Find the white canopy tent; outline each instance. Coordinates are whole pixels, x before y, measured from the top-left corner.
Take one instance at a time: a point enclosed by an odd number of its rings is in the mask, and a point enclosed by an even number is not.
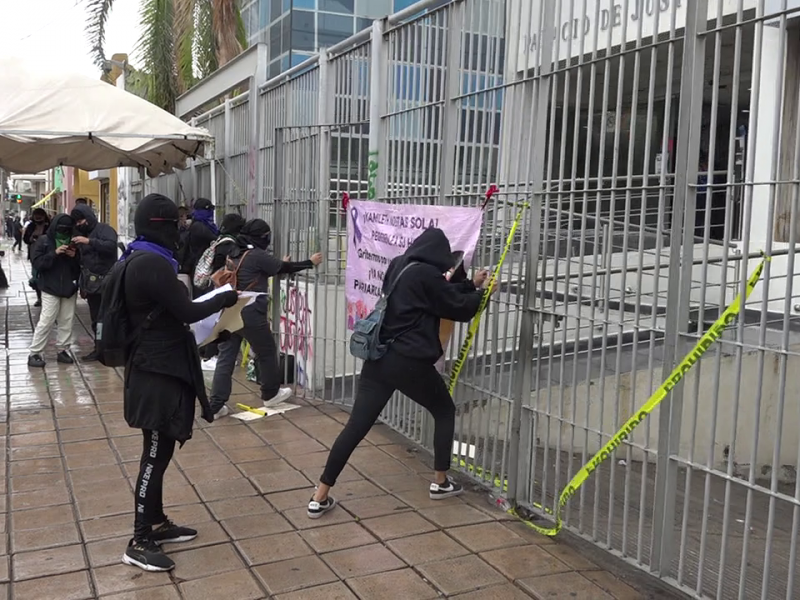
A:
[[[143,99],[103,82],[82,75],[62,72],[57,68],[47,70],[27,68],[17,60],[0,58],[0,167],[16,173],[35,173],[57,166],[71,166],[86,170],[97,170],[123,166],[144,168],[151,177],[172,171],[173,167],[183,167],[188,157],[202,156],[213,149],[213,136],[204,129],[193,127]]]

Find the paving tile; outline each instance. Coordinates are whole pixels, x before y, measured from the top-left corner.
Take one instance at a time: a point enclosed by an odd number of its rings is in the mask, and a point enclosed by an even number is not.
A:
[[[88,574],[86,571],[19,582],[14,584],[14,600],[43,600],[47,599],[70,600],[83,600],[94,598],[90,586]]]
[[[168,517],[176,523],[186,525],[195,525],[213,520],[212,516],[204,504],[196,503],[170,507],[167,509]]]
[[[98,429],[102,429],[103,424],[99,416],[95,415],[73,416],[60,416],[60,411],[57,420],[58,429],[61,430],[89,427]]]
[[[58,443],[57,435],[55,431],[42,431],[44,432],[29,433],[10,436],[10,447],[15,448],[53,444]]]
[[[333,494],[339,502],[380,496],[385,495],[384,491],[373,483],[364,479],[359,474],[358,479],[352,480],[344,480],[340,479],[333,491]]]
[[[237,570],[179,584],[184,600],[216,600],[222,598],[227,598],[231,600],[256,600],[264,597],[264,593],[254,577],[246,570]]]
[[[562,543],[557,543],[549,546],[544,550],[566,564],[570,568],[577,571],[590,571],[599,570],[598,565],[583,556],[576,550]]]
[[[551,537],[540,534],[532,529],[524,523],[518,520],[512,520],[514,521],[504,522],[503,526],[524,539],[529,544],[543,546],[547,546],[555,544],[555,540]]]
[[[411,569],[403,569],[348,580],[348,584],[355,592],[361,600],[383,600],[388,597],[394,600],[424,600],[438,598],[439,593]]]
[[[46,528],[55,525],[74,522],[74,513],[71,505],[67,504],[59,506],[12,512],[12,518],[11,523],[12,531],[16,532],[25,530]]]
[[[43,474],[52,473],[58,473],[62,472],[64,468],[61,459],[56,456],[51,458],[44,458],[18,461],[11,463],[10,473],[11,477]]]
[[[455,527],[465,525],[471,525],[491,521],[490,517],[482,512],[465,504],[457,507],[442,506],[420,509],[420,514],[437,525],[444,528]]]
[[[547,598],[547,600],[562,600],[579,598],[583,600],[614,600],[614,598],[595,584],[576,572],[571,572],[560,574],[525,578],[519,581],[520,586],[536,598]]]
[[[198,536],[194,540],[176,545],[170,550],[174,551],[197,548],[231,542],[230,537],[221,526],[218,522],[211,521],[209,522],[191,524],[193,528],[198,531]]]
[[[69,476],[74,486],[79,486],[103,482],[108,489],[114,489],[119,485],[127,485],[122,472],[118,465],[102,465],[92,468],[78,469],[69,471]]]
[[[17,581],[39,577],[62,574],[82,570],[87,567],[84,557],[82,545],[73,545],[64,547],[14,554],[13,559],[14,579]]]
[[[60,435],[62,443],[81,441],[105,439],[107,435],[103,428],[95,427],[83,427],[79,428],[65,429],[60,431]]]
[[[318,553],[324,553],[372,544],[377,541],[367,530],[357,523],[351,522],[306,530],[301,533],[304,540]]]
[[[89,543],[86,546],[87,553],[90,565],[93,568],[110,565],[115,565],[119,563],[130,539],[130,535],[126,535],[118,537]]]
[[[45,474],[25,476],[11,478],[10,490],[14,493],[44,490],[51,487],[65,484],[64,476],[60,474]]]
[[[292,530],[292,526],[282,515],[273,512],[268,514],[260,515],[251,515],[239,517],[234,517],[220,522],[232,539],[237,540],[270,535],[286,532]]]
[[[465,504],[457,497],[452,498],[433,500],[429,498],[429,485],[424,485],[407,490],[393,492],[397,497],[411,506],[416,509],[435,508],[439,508],[447,506],[456,506]]]
[[[309,556],[263,565],[255,568],[254,572],[271,594],[276,595],[283,593],[316,586],[337,581],[337,577],[331,570],[319,557]]]
[[[235,464],[242,466],[244,463],[276,459],[280,458],[273,450],[264,446],[260,447],[244,448],[236,448],[226,450],[227,457]]]
[[[371,477],[371,479],[375,484],[392,493],[416,490],[421,489],[427,492],[429,485],[429,481],[413,473],[396,475],[383,475],[379,474]]]
[[[99,518],[82,521],[80,526],[83,531],[84,538],[87,542],[92,541],[115,537],[125,534],[132,534],[133,526],[133,514],[126,514],[116,516]]]
[[[264,473],[255,475],[250,478],[262,494],[305,488],[312,483],[300,472],[295,470],[272,473]]]
[[[47,528],[12,532],[11,540],[14,552],[20,552],[50,548],[78,543],[81,541],[77,527],[74,522],[51,526]]]
[[[299,470],[303,470],[313,468],[317,468],[321,471],[324,467],[327,461],[330,452],[326,450],[313,453],[309,453],[300,455],[288,455],[285,459],[292,467]]]
[[[264,496],[267,501],[277,510],[282,511],[293,508],[307,507],[307,505],[314,493],[314,487],[309,487],[281,492],[269,493]]]
[[[34,419],[22,421],[15,421],[11,423],[10,432],[11,436],[22,434],[54,431],[55,427],[52,418],[47,418],[45,419]]]
[[[233,464],[221,464],[185,469],[184,473],[188,481],[195,485],[207,482],[228,480],[241,478],[243,476]]]
[[[258,493],[248,480],[244,478],[230,480],[208,482],[196,485],[196,489],[202,500],[206,502],[234,497],[239,497],[256,495]]]
[[[139,590],[106,596],[103,596],[103,600],[180,600],[180,594],[177,587],[173,585],[166,585],[144,590]]]
[[[357,598],[344,583],[338,582],[321,586],[308,588],[276,596],[276,600],[357,600]]]
[[[313,554],[311,547],[295,532],[247,539],[237,542],[237,546],[244,556],[249,565],[257,565],[293,559]]]
[[[104,567],[92,570],[98,594],[102,596],[116,593],[156,587],[170,584],[170,575],[166,573],[143,573],[139,568],[120,564]]]
[[[469,551],[440,531],[392,540],[387,543],[388,547],[410,565],[414,566],[426,563],[439,561],[466,555]]]
[[[262,474],[273,473],[281,473],[296,470],[285,460],[279,458],[277,459],[252,461],[237,466],[247,477],[251,477]]]
[[[565,563],[555,558],[544,549],[533,545],[527,545],[484,552],[480,556],[511,580],[515,580],[527,577],[564,573],[571,570]]]
[[[325,554],[322,558],[341,579],[348,579],[401,568],[406,565],[385,547],[379,544],[374,544]]]
[[[617,600],[645,600],[646,596],[625,583],[607,571],[588,571],[581,574],[586,578],[612,596]]]
[[[398,513],[411,510],[411,508],[402,501],[391,495],[383,495],[366,498],[348,499],[343,501],[342,505],[346,510],[360,519],[366,519]]]
[[[433,531],[437,529],[434,525],[413,512],[406,512],[397,514],[380,517],[363,521],[364,526],[380,539],[384,541]]]
[[[69,470],[78,469],[93,468],[100,465],[112,465],[118,462],[117,457],[109,450],[100,452],[84,454],[78,454],[64,457]]]
[[[307,510],[307,500],[305,505],[299,508],[295,508],[283,511],[283,515],[290,521],[295,528],[302,530],[320,527],[354,521],[354,517],[349,513],[340,507],[336,508],[330,512],[317,519],[312,519],[308,517]]]
[[[531,600],[530,596],[519,589],[510,584],[496,586],[453,596],[453,598],[460,600]]]
[[[417,570],[447,596],[487,587],[507,583],[506,579],[498,572],[479,558],[473,555],[435,562],[419,566]]]
[[[61,457],[61,452],[60,447],[56,444],[48,444],[50,445],[15,448],[12,448],[10,454],[10,460],[15,461],[33,459]]]
[[[507,547],[525,545],[527,541],[498,522],[490,522],[468,526],[448,529],[448,534],[453,537],[471,551],[478,553]]]
[[[262,514],[268,514],[274,512],[273,508],[262,496],[249,496],[246,497],[215,501],[206,505],[216,519],[222,520],[234,517]]]
[[[225,453],[217,449],[207,452],[181,452],[177,451],[174,459],[180,467],[185,469],[222,464],[228,464],[229,460]]]
[[[302,439],[279,443],[272,443],[272,449],[282,456],[300,456],[305,454],[309,454],[326,451],[326,448],[316,440],[308,436],[306,439]]]
[[[232,544],[222,544],[178,552],[170,552],[169,556],[174,560],[176,565],[174,575],[177,579],[184,580],[196,579],[230,571],[240,570],[244,566]]]

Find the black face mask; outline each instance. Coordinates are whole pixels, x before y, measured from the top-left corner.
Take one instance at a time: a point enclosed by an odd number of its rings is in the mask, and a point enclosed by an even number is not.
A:
[[[88,223],[84,223],[76,226],[76,230],[80,233],[85,235],[89,233],[91,231],[90,227]]]
[[[45,221],[43,219],[39,218],[33,220],[37,224],[41,224]]]

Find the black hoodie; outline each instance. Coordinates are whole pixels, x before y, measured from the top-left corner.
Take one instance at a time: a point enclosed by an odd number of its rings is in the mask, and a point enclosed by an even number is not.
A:
[[[80,272],[80,260],[77,254],[73,257],[63,254],[56,254],[56,230],[60,227],[64,230],[61,235],[71,235],[74,227],[74,221],[68,214],[59,214],[51,222],[46,235],[40,236],[33,247],[31,258],[32,266],[36,270],[38,287],[44,293],[63,298],[71,298],[77,291]]]
[[[76,222],[82,219],[87,221],[84,229],[76,226],[77,234],[89,238],[89,244],[79,246],[82,267],[92,274],[103,276],[107,274],[117,261],[118,257],[117,232],[108,224],[99,222],[94,212],[90,206],[83,204],[78,204],[71,210],[71,215]]]
[[[464,322],[471,320],[477,313],[482,296],[471,281],[451,284],[443,275],[456,265],[449,242],[443,230],[432,228],[423,232],[402,255],[392,260],[385,275],[383,288],[384,292],[407,264],[416,263],[403,273],[389,299],[380,336],[383,343],[394,338],[391,349],[402,355],[434,364],[443,354],[439,336],[440,319]]]

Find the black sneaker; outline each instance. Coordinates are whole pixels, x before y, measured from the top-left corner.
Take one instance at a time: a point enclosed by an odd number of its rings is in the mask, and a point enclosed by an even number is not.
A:
[[[438,500],[458,496],[463,492],[462,486],[448,477],[444,484],[430,483],[429,496],[431,500]]]
[[[321,502],[316,501],[312,498],[308,505],[307,514],[309,518],[314,519],[320,518],[323,515],[331,510],[336,506],[337,502],[332,496],[328,496],[325,501]]]
[[[94,362],[98,361],[98,356],[96,352],[97,351],[93,351],[88,354],[82,357],[81,361],[86,363],[90,362]]]
[[[191,528],[178,526],[168,519],[160,526],[153,530],[149,537],[152,542],[159,545],[166,543],[178,543],[191,541],[197,537],[197,531]]]
[[[37,300],[34,304],[33,306],[39,308],[43,305],[42,304],[40,300]]]
[[[74,360],[67,351],[60,351],[57,355],[57,362],[63,364],[74,364]]]
[[[29,356],[28,363],[29,367],[41,368],[45,367],[46,363],[42,356],[39,354],[34,354]]]
[[[158,544],[151,540],[138,541],[131,539],[125,552],[122,558],[122,562],[127,565],[136,566],[146,571],[157,572],[169,571],[175,568],[175,563],[167,556],[163,552]]]

